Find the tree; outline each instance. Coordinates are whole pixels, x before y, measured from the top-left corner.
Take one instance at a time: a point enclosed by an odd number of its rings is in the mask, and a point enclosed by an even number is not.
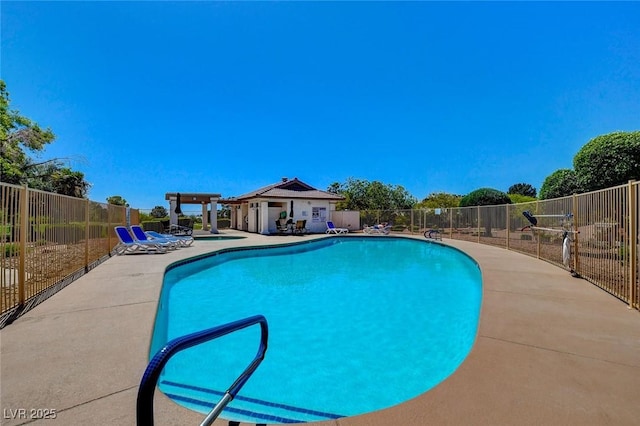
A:
[[[417,200],[409,194],[407,190],[401,186],[395,186],[377,181],[371,182],[364,180],[348,178],[346,182],[342,184],[337,182],[333,183],[328,187],[327,191],[343,196],[345,200],[337,203],[337,209],[361,210],[393,210],[410,209],[415,205]]]
[[[36,163],[24,150],[36,154],[42,151],[46,145],[54,140],[55,136],[50,129],[43,130],[38,125],[16,111],[9,110],[9,95],[4,81],[0,80],[0,177],[4,182],[22,185],[27,185],[32,188],[82,198],[87,196],[90,185],[85,179],[83,173],[74,171],[67,167],[58,159],[52,159]]]
[[[366,187],[369,183],[366,181],[352,178],[348,178],[345,183],[334,182],[328,187],[327,191],[342,196],[346,199],[337,203],[336,208],[340,210],[348,209],[353,210],[367,209],[366,192]]]
[[[122,206],[129,207],[129,205],[126,200],[119,195],[115,195],[107,198],[106,200],[108,204],[117,205]]]
[[[507,194],[511,195],[512,194],[518,194],[523,196],[536,198],[537,193],[536,188],[529,184],[525,183],[518,183],[509,187]]]
[[[83,172],[73,171],[69,168],[65,167],[61,167],[54,171],[50,176],[50,178],[53,184],[53,192],[60,194],[81,198],[86,198],[90,185],[85,181]]]
[[[497,205],[511,204],[511,200],[507,194],[498,190],[490,188],[481,188],[476,190],[475,190],[463,197],[460,201],[460,207]],[[485,236],[490,237],[492,236],[492,228],[491,215],[487,215],[484,221],[485,229]]]
[[[41,190],[79,198],[86,198],[90,185],[84,178],[83,172],[74,171],[64,165],[58,161],[53,160],[36,165],[25,174],[21,183],[27,185],[32,188]]]
[[[595,137],[582,147],[575,156],[573,162],[575,171],[580,188],[584,191],[592,191],[615,186],[623,184],[632,179],[640,179],[640,131],[633,132],[616,132]]]
[[[162,206],[155,206],[151,211],[150,213],[151,217],[156,218],[164,218],[168,216],[168,212],[166,208]]]
[[[571,195],[577,193],[582,192],[581,189],[576,172],[571,169],[559,169],[554,172],[545,179],[540,189],[539,198],[543,200],[557,198]]]
[[[399,185],[393,186],[388,185],[388,188],[391,192],[391,204],[394,209],[407,210],[413,208],[417,202],[417,199],[410,194],[405,188]]]
[[[462,198],[462,195],[458,195],[442,192],[430,193],[425,199],[424,199],[413,207],[418,208],[439,208],[458,207],[459,203]]]
[[[463,197],[461,198],[459,206],[461,207],[494,205],[511,204],[511,201],[507,194],[498,190],[490,188],[481,188],[471,192]]]
[[[43,150],[45,145],[53,141],[55,137],[50,129],[43,130],[38,125],[16,111],[9,110],[9,95],[4,81],[0,79],[0,175],[5,183],[22,184],[28,169],[34,166],[28,155],[23,151],[39,152]]]

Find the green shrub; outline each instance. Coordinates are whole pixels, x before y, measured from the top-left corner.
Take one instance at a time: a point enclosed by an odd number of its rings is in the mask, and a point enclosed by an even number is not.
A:
[[[583,192],[579,183],[578,176],[574,170],[568,169],[559,169],[554,172],[545,179],[540,190],[539,196],[541,200],[558,198],[573,195],[573,194]]]
[[[498,190],[490,188],[480,188],[464,196],[460,201],[460,207],[479,206],[495,205],[512,204],[511,200],[507,194]]]
[[[490,188],[480,188],[468,194],[461,199],[460,203],[460,207],[479,206],[512,204],[511,200],[507,194],[501,191]],[[485,228],[485,236],[492,237],[492,229],[491,216],[488,216],[485,220],[484,226]]]
[[[509,187],[508,192],[507,190],[508,195],[520,195],[525,197],[536,198],[537,193],[536,188],[529,184],[525,183],[519,183],[513,185]]]
[[[153,231],[161,233],[165,232],[164,231],[164,227],[161,221],[157,220],[155,221],[145,221],[141,223],[142,228],[146,231]]]
[[[19,250],[20,246],[19,243],[5,243],[4,245],[3,243],[4,257],[7,258],[15,256],[19,255]]]
[[[581,148],[574,158],[574,168],[580,184],[584,191],[592,191],[624,184],[629,180],[640,178],[640,131],[633,132],[616,132],[596,137],[591,140]]]

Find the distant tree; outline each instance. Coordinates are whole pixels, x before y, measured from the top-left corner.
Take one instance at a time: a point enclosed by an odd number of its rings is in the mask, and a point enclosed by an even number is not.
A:
[[[623,184],[632,179],[640,179],[640,131],[632,132],[616,132],[595,137],[582,147],[575,156],[573,162],[579,185],[583,191],[592,191]]]
[[[512,194],[517,194],[529,197],[535,198],[537,194],[536,188],[529,184],[525,183],[518,183],[509,187],[507,194],[511,195]]]
[[[461,207],[494,205],[511,204],[511,201],[507,194],[498,190],[490,188],[480,188],[464,196],[460,201],[459,206]]]
[[[540,189],[539,198],[543,200],[563,197],[582,192],[576,172],[571,169],[559,169],[554,172],[545,179]]]
[[[141,223],[151,221],[153,221],[154,217],[152,217],[150,213],[147,213],[141,210],[140,212],[139,210],[139,222]]]
[[[482,206],[512,204],[511,200],[507,194],[498,190],[490,188],[480,188],[464,196],[460,201],[459,207]],[[491,215],[487,215],[484,221],[485,229],[485,236],[490,237],[492,236],[492,226]]]
[[[393,209],[399,209],[403,210],[412,209],[415,205],[417,203],[417,199],[410,194],[403,186],[397,185],[395,186],[387,185],[387,189],[391,192],[391,204]]]
[[[231,208],[227,205],[223,205],[217,212],[217,214],[218,218],[222,218],[229,219],[231,216]]]
[[[107,197],[106,201],[109,204],[121,206],[129,207],[129,205],[126,200],[119,195],[115,195],[113,196]]]
[[[462,195],[458,195],[442,192],[430,193],[425,199],[415,205],[415,208],[439,208],[458,207],[459,203],[462,198]]]
[[[162,206],[155,206],[151,211],[150,213],[151,217],[156,218],[164,218],[168,216],[168,212],[166,208]]]
[[[69,168],[63,167],[54,171],[50,176],[50,178],[53,183],[55,193],[81,198],[86,198],[90,185],[85,181],[84,174],[78,171],[74,171]]]
[[[338,183],[339,182],[335,182],[331,184],[328,186],[327,191],[328,192],[335,194],[339,194],[342,190],[342,184]]]
[[[343,196],[345,200],[337,203],[336,208],[340,210],[346,209],[353,210],[388,210],[411,209],[416,203],[416,199],[408,193],[406,189],[401,186],[395,186],[375,181],[371,182],[364,180],[350,178],[344,183],[333,183],[328,187],[327,191]]]

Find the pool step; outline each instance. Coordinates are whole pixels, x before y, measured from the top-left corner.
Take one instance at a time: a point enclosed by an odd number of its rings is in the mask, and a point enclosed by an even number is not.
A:
[[[255,423],[298,423],[314,421],[322,421],[340,418],[345,416],[281,404],[238,395],[222,412],[234,420]],[[210,410],[223,395],[223,392],[206,388],[178,383],[172,381],[162,380],[159,388],[170,398],[201,412]]]

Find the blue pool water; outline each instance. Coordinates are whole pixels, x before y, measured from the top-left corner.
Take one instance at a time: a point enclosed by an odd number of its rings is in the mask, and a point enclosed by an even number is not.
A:
[[[259,423],[281,423],[325,420],[342,416],[351,416],[392,406],[414,397],[432,388],[452,374],[469,353],[476,337],[481,301],[481,276],[477,264],[463,253],[439,244],[403,238],[332,237],[327,239],[275,248],[234,249],[169,269],[166,274],[156,321],[151,351],[153,356],[169,339],[257,314],[265,315],[269,324],[269,345],[264,361],[222,415],[224,419]],[[260,340],[259,327],[252,327],[179,353],[167,365],[160,380],[160,389],[177,403],[207,413],[254,357]]]

